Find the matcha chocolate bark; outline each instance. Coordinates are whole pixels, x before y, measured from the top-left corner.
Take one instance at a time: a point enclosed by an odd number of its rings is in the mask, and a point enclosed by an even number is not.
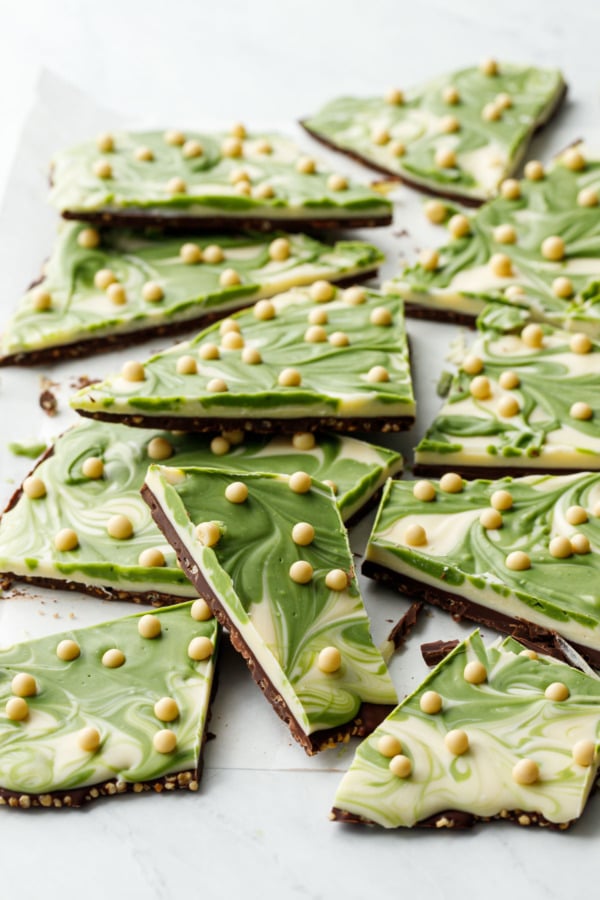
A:
[[[595,336],[600,336],[600,215],[598,209],[600,190],[600,160],[583,143],[566,148],[547,168],[537,161],[528,162],[523,180],[508,179],[501,187],[500,196],[469,217],[437,203],[425,210],[437,220],[446,218],[452,240],[438,249],[422,251],[416,264],[411,265],[386,285],[386,290],[401,294],[413,314],[441,319],[450,318],[472,323],[491,303],[496,307],[487,321],[506,328],[520,319],[531,318]]]
[[[401,299],[354,286],[343,291],[324,281],[317,281],[309,289],[297,289],[257,304],[200,332],[195,338],[162,352],[143,363],[130,360],[119,373],[76,393],[70,403],[82,415],[139,426],[202,431],[213,431],[231,427],[260,432],[295,432],[299,430],[396,431],[411,426],[415,412]]]
[[[600,468],[600,345],[583,333],[571,334],[531,322],[518,333],[506,333],[490,330],[483,332],[464,354],[442,408],[416,449],[416,472],[443,472],[451,468],[466,475],[477,473],[484,475],[507,470],[524,474],[528,471],[568,471]]]
[[[170,465],[205,465],[249,471],[293,472],[300,468],[335,485],[336,497],[343,519],[353,518],[375,496],[388,476],[401,470],[402,458],[395,452],[344,436],[299,434],[292,437],[253,437],[234,432],[211,438],[128,428],[122,425],[84,420],[59,438],[12,498],[0,521],[0,575],[5,579],[84,591],[106,599],[134,600],[159,605],[197,595],[176,562],[175,555],[156,527],[139,493],[148,465],[157,459],[168,460]]]
[[[518,634],[542,646],[557,633],[573,644],[582,656],[596,665],[600,664],[600,593],[596,588],[600,565],[600,473],[586,473],[553,476],[545,474],[512,479],[463,481],[457,474],[448,472],[438,481],[388,483],[367,548],[363,573],[391,583],[404,593],[417,596],[451,612],[455,618],[467,618],[504,632]]]
[[[105,134],[59,153],[53,158],[50,200],[63,216],[89,222],[138,226],[153,224],[169,230],[264,228],[304,229],[309,228],[366,227],[390,224],[392,216],[392,204],[372,189],[327,168],[322,162],[306,154],[289,137],[279,134],[248,133],[240,124],[230,133],[205,133],[173,131]]]
[[[477,631],[455,648],[361,745],[335,796],[332,818],[344,821],[375,823],[386,828],[425,826],[438,829],[461,828],[492,819],[512,820],[522,826],[548,826],[563,830],[581,816],[596,778],[598,763],[600,681],[563,663],[533,654],[511,639],[486,646]]]
[[[471,202],[480,202],[496,194],[501,181],[516,171],[525,154],[533,132],[553,115],[564,96],[566,88],[560,71],[486,60],[482,65],[442,75],[427,83],[405,91],[394,89],[379,97],[359,98],[345,96],[333,100],[301,124],[316,138],[390,176],[395,176],[422,190]]]
[[[300,471],[290,476],[151,466],[142,492],[159,527],[176,551],[183,570],[219,620],[228,628],[233,646],[244,656],[252,675],[279,716],[285,721],[294,737],[310,755],[354,734],[367,734],[395,705],[395,691],[383,659],[371,640],[368,617],[361,598],[346,534],[331,489]]]
[[[91,627],[36,639],[0,651],[0,703],[4,711],[0,719],[0,805],[23,809],[35,807],[79,807],[97,798],[128,792],[198,790],[200,758],[213,682],[218,626],[203,600],[198,600],[144,615],[130,616]]]
[[[384,255],[373,245],[350,240],[327,245],[307,236],[276,233],[239,236],[184,236],[177,238],[120,229],[94,229],[79,223],[64,223],[41,279],[27,291],[0,338],[0,364],[29,364],[84,355],[205,324],[264,297],[271,296],[296,285],[309,284],[321,278],[352,281],[375,272]]]

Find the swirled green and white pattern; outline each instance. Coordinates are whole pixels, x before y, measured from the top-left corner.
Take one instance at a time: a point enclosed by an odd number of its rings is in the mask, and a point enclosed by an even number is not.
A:
[[[479,375],[489,380],[489,395],[482,400],[472,395],[470,388],[476,375],[469,375],[461,367],[454,378],[442,408],[416,449],[416,462],[423,467],[430,465],[447,467],[475,466],[511,469],[600,469],[600,345],[592,341],[588,353],[574,353],[570,347],[571,335],[543,325],[544,336],[541,348],[528,346],[518,334],[504,334],[491,330],[481,334],[467,352],[482,360],[483,366]],[[507,371],[515,373],[519,380],[517,387],[509,390],[501,387],[498,379]],[[571,411],[577,402],[585,402],[591,407],[591,417],[584,419],[575,418]],[[518,411],[511,415],[502,415],[502,404],[512,399],[517,401]]]
[[[383,658],[372,642],[367,614],[361,599],[347,536],[329,488],[315,481],[307,493],[297,494],[289,487],[287,475],[249,474],[192,468],[181,470],[152,466],[145,481],[186,550],[225,609],[230,619],[306,734],[351,722],[363,703],[395,704],[395,691]],[[195,534],[195,525],[207,521],[219,522],[223,534],[214,547],[202,546]],[[340,669],[331,675],[320,670],[317,662],[320,651],[331,646],[338,648],[342,661]],[[315,538],[309,546],[298,546],[290,534],[298,521],[314,525]],[[289,575],[290,566],[301,559],[314,567],[311,582],[298,585]],[[249,494],[245,503],[231,503],[224,496],[229,483],[240,480],[247,486]],[[324,582],[328,571],[339,568],[348,574],[348,586],[342,591],[331,590]]]
[[[302,469],[317,478],[331,480],[336,484],[338,505],[345,519],[355,514],[383,484],[388,475],[398,472],[403,462],[398,453],[344,436],[317,435],[312,449],[297,450],[291,437],[264,438],[239,435],[241,443],[230,444],[226,453],[212,453],[210,438],[129,428],[121,425],[82,420],[79,424],[56,439],[52,454],[36,467],[35,475],[45,483],[46,495],[35,500],[22,493],[15,506],[0,518],[0,571],[31,578],[49,578],[115,588],[131,592],[157,591],[177,597],[195,596],[195,592],[176,563],[175,554],[158,531],[139,493],[150,460],[148,446],[155,437],[167,439],[174,451],[168,462],[174,466],[205,465],[251,471],[293,472]],[[133,538],[121,541],[108,536],[107,523],[114,514],[126,514],[133,524]],[[63,527],[75,529],[80,545],[71,551],[57,551],[53,539]],[[150,568],[138,564],[141,551],[156,548],[164,554],[165,566]],[[103,460],[104,476],[95,480],[84,475],[82,466],[91,456]]]
[[[414,416],[415,410],[401,300],[366,290],[364,302],[356,306],[346,301],[344,291],[333,289],[331,301],[315,303],[309,289],[296,289],[272,299],[275,315],[269,319],[257,318],[252,309],[233,314],[243,340],[243,349],[225,349],[219,322],[199,333],[195,338],[156,355],[144,363],[144,381],[131,382],[118,373],[73,395],[72,407],[84,415],[108,414],[112,417],[143,415],[144,419],[169,414],[180,417],[279,418],[367,417],[384,419],[402,416]],[[325,337],[319,341],[309,341],[305,336],[310,326],[309,315],[317,306],[326,314]],[[293,387],[279,385],[278,376],[286,369],[295,368],[301,376],[301,384]],[[193,356],[198,371],[187,376],[176,372],[179,358]],[[385,307],[391,316],[388,324],[372,324],[371,316],[378,307]],[[257,365],[244,362],[242,350],[256,349],[262,359]],[[369,372],[376,367],[384,367],[389,380],[369,380]],[[204,359],[204,345],[217,345],[219,358]],[[224,381],[228,390],[215,392],[207,387],[215,380]],[[343,345],[333,344],[335,334],[343,333],[348,340]]]
[[[492,320],[497,326],[507,326],[523,318],[546,321],[573,331],[584,331],[594,337],[600,336],[600,217],[597,206],[581,206],[577,199],[582,190],[600,191],[600,160],[583,144],[577,146],[586,160],[584,167],[575,171],[567,167],[563,153],[547,169],[542,180],[520,180],[520,197],[512,200],[499,197],[469,216],[470,234],[453,239],[439,249],[439,266],[433,270],[427,270],[419,263],[411,265],[386,285],[386,289],[400,294],[407,301],[440,313],[452,311],[475,317],[493,303]],[[552,235],[564,239],[565,258],[555,261],[546,259],[541,252],[542,242]],[[511,261],[512,273],[503,277],[494,273],[489,260],[497,253],[505,254]],[[558,277],[569,278],[573,293],[564,299],[556,294],[553,285]],[[495,230],[500,225],[512,225],[515,233],[515,243],[501,243]]]
[[[499,63],[497,73],[491,76],[474,67],[442,75],[424,85],[406,89],[402,103],[386,102],[385,96],[368,98],[340,97],[330,102],[304,123],[309,130],[344,151],[359,155],[362,159],[428,190],[458,197],[483,200],[495,194],[501,181],[516,169],[525,152],[534,128],[551,115],[565,88],[560,71]],[[483,109],[505,93],[513,101],[496,120],[490,121],[483,117]],[[436,152],[442,148],[452,151],[456,157],[456,164],[446,167],[436,164]],[[444,99],[444,90],[453,86],[459,97],[454,104]],[[454,130],[446,130],[449,115],[455,119]],[[397,152],[399,143],[405,152]]]
[[[252,236],[198,236],[171,238],[137,234],[124,230],[102,230],[100,246],[90,249],[80,246],[78,238],[84,226],[79,223],[63,223],[50,258],[45,262],[43,279],[26,293],[5,328],[1,340],[0,353],[7,356],[99,338],[106,335],[122,335],[163,325],[168,326],[215,313],[220,314],[299,285],[308,284],[320,278],[335,280],[375,270],[384,255],[372,244],[343,240],[329,246],[303,234],[287,235],[290,256],[284,260],[272,260],[269,254],[270,243],[282,235],[277,233]],[[193,243],[202,250],[211,245],[220,247],[224,259],[216,263],[185,264],[179,252],[186,243]],[[109,269],[125,290],[126,302],[115,306],[106,290],[96,287],[94,281],[96,273]],[[153,302],[145,300],[142,291],[147,281],[159,285],[163,298]],[[221,286],[220,278],[226,269],[233,269],[239,277],[239,285]],[[39,290],[50,293],[51,308],[39,310],[34,303]]]
[[[432,481],[437,491],[432,502],[417,499],[413,494],[414,482],[388,482],[365,556],[392,571],[459,596],[510,617],[531,622],[586,647],[600,650],[600,519],[598,515],[600,496],[600,473],[579,473],[559,476],[543,475],[465,482],[461,493],[450,493],[440,489],[438,481]],[[510,492],[513,499],[512,508],[502,511],[502,527],[487,530],[480,522],[481,513],[490,510],[491,496],[500,489]],[[570,541],[578,533],[589,539],[590,551],[556,559],[548,548],[553,537],[565,537]],[[512,570],[505,561],[512,551],[522,551],[530,557],[531,567],[524,570]],[[426,540],[421,546],[410,546],[406,539],[407,529],[416,523],[425,529]],[[567,511],[574,506],[585,509],[587,520],[575,525],[568,522]]]
[[[389,219],[392,208],[390,202],[364,184],[349,180],[345,190],[332,190],[327,181],[333,171],[317,160],[315,171],[306,174],[297,170],[298,159],[305,154],[291,139],[279,134],[250,133],[241,142],[240,156],[223,155],[222,145],[230,136],[225,133],[186,133],[186,139],[201,144],[202,154],[189,158],[185,157],[183,146],[166,143],[162,132],[121,132],[113,134],[114,150],[102,153],[94,140],[57,153],[53,160],[50,201],[60,212],[134,212],[140,214],[158,212],[168,221],[168,216],[240,219],[278,219],[293,218],[342,220],[361,214]],[[101,159],[110,165],[112,177],[104,178],[95,175],[94,166]],[[154,158],[149,161],[140,161],[134,154],[139,147],[149,148]],[[169,189],[169,181],[181,177],[186,191],[174,193]],[[240,194],[235,182],[243,179],[251,184],[251,195]],[[273,196],[265,198],[256,189],[271,187]],[[262,152],[265,142],[270,146],[270,153]]]
[[[536,812],[555,825],[567,824],[581,816],[597,773],[598,759],[589,766],[575,764],[572,754],[574,745],[582,739],[598,745],[600,738],[600,681],[550,658],[531,659],[520,654],[521,646],[512,640],[485,646],[477,631],[469,639],[458,645],[361,745],[335,796],[334,807],[389,828],[410,827],[443,811],[461,811],[479,817],[498,817],[513,812],[528,825]],[[412,772],[407,778],[396,777],[389,769],[390,759],[379,752],[378,743],[384,735],[399,739],[403,754],[411,760]],[[540,778],[530,785],[516,784],[511,771],[520,760],[529,758],[538,764]],[[443,741],[450,730],[465,730],[470,744],[464,755],[454,756]],[[481,662],[487,670],[487,680],[479,684],[468,683],[463,675],[466,663],[473,661]],[[436,691],[442,698],[441,712],[429,715],[420,709],[420,699],[426,691]],[[545,689],[556,681],[568,686],[570,697],[560,702],[545,698]]]
[[[137,783],[197,768],[211,690],[216,653],[200,663],[189,658],[187,648],[193,637],[207,636],[216,647],[218,625],[214,619],[197,623],[190,614],[190,602],[154,612],[161,622],[161,634],[154,639],[143,638],[138,632],[139,614],[86,628],[18,644],[0,653],[0,786],[10,791],[37,795],[101,784],[107,781]],[[34,676],[38,693],[27,698],[30,713],[24,721],[11,721],[3,711],[12,694],[11,681],[18,672]],[[153,705],[164,696],[175,699],[180,714],[168,725],[156,718]],[[176,734],[177,744],[173,753],[159,753],[153,746],[154,735],[166,726]],[[80,749],[77,734],[88,726],[98,729],[101,744],[95,752]],[[58,658],[56,648],[62,639],[75,640],[81,649],[79,657],[68,662]],[[107,668],[101,661],[105,651],[115,648],[123,652],[126,661],[117,668]]]

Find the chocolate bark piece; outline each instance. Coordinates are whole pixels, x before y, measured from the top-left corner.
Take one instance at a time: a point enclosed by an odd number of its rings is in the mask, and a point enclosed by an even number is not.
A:
[[[167,237],[148,230],[141,232],[105,229],[98,233],[79,223],[63,224],[42,276],[26,293],[4,329],[0,343],[0,365],[29,364],[82,356],[207,324],[233,311],[297,285],[305,285],[322,278],[351,283],[374,274],[384,255],[373,245],[356,241],[321,242],[302,234],[288,236],[278,232],[237,236],[187,234],[179,238]]]
[[[228,229],[238,231],[242,228],[302,230],[308,227],[321,230],[345,227],[372,227],[390,224],[392,217],[392,204],[371,188],[328,169],[323,163],[308,156],[289,138],[280,134],[244,133],[236,135],[221,133],[177,133],[180,143],[171,143],[173,133],[147,132],[134,133],[120,132],[61,151],[53,159],[50,201],[65,217],[99,224],[125,225],[137,228],[149,224],[173,231]]]
[[[600,344],[582,333],[573,334],[544,325],[530,324],[513,333],[483,328],[476,339],[463,353],[442,407],[415,451],[416,473],[442,473],[450,468],[469,477],[488,476],[497,473],[568,472],[600,468]]]
[[[392,178],[399,178],[417,189],[475,204],[495,195],[502,181],[518,169],[534,131],[551,118],[565,96],[566,87],[560,71],[487,60],[485,66],[468,68],[443,75],[425,84],[405,91],[393,90],[384,96],[366,98],[338,97],[301,123],[313,137]]]
[[[511,638],[486,646],[477,631],[447,654],[420,684],[359,747],[352,764],[337,790],[332,817],[341,821],[366,822],[387,828],[408,827],[462,828],[495,819],[508,820],[525,827],[535,825],[564,830],[582,814],[597,774],[600,681],[566,664],[530,653]]]
[[[101,797],[131,792],[186,790],[197,791],[201,770],[201,754],[213,682],[219,627],[202,600],[169,607],[149,615],[130,616],[91,627],[36,639],[0,651],[0,702],[6,711],[0,722],[0,806],[23,809],[79,807]]]
[[[81,415],[143,427],[158,424],[167,428],[213,432],[227,427],[266,433],[285,433],[323,429],[350,431],[397,431],[409,427],[414,420],[415,410],[401,300],[355,286],[343,291],[324,281],[315,282],[310,288],[293,290],[236,314],[204,330],[193,339],[158,354],[143,363],[127,362],[120,373],[75,394],[70,403]]]
[[[160,529],[176,551],[181,567],[231,635],[233,646],[241,653],[261,691],[309,755],[372,729],[395,704],[395,692],[381,654],[372,643],[367,614],[362,603],[346,535],[330,489],[301,472],[290,476],[151,466],[142,492]]]
[[[461,216],[461,228],[455,229],[454,207],[448,206],[446,219],[451,233],[458,235],[429,255],[408,266],[384,288],[400,295],[407,301],[407,311],[428,317],[452,321],[474,321],[480,314],[491,327],[508,329],[532,319],[598,337],[600,333],[597,260],[600,244],[600,228],[597,206],[600,193],[600,164],[597,151],[579,143],[566,149],[547,166],[532,161],[525,168],[526,176],[519,181],[509,181],[502,188],[501,195],[466,217]]]
[[[393,451],[344,436],[296,434],[292,437],[256,437],[239,432],[218,436],[215,441],[199,435],[177,435],[85,420],[58,438],[14,494],[0,520],[0,574],[5,582],[16,580],[43,586],[81,591],[105,599],[115,599],[162,605],[197,595],[176,562],[175,555],[154,524],[139,494],[148,465],[157,458],[168,459],[173,466],[200,464],[228,468],[234,465],[241,471],[293,472],[302,468],[315,477],[335,482],[336,498],[344,520],[359,518],[365,506],[374,500],[388,476],[401,470],[402,458]],[[112,537],[107,530],[114,514],[126,515],[133,526],[133,536],[126,538]],[[57,550],[55,538],[65,528],[74,530],[78,543],[70,550]]]
[[[556,633],[569,642],[590,663],[600,665],[600,602],[594,588],[599,559],[596,550],[600,543],[596,499],[600,486],[600,473],[554,476],[544,475],[466,482],[451,473],[432,485],[431,500],[417,499],[411,481],[387,485],[367,549],[362,572],[395,584],[400,590],[448,610],[457,619],[467,618],[513,635],[552,653]]]

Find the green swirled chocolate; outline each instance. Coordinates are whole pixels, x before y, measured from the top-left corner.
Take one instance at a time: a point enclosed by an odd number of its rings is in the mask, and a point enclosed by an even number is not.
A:
[[[314,481],[306,492],[293,491],[289,476],[218,471],[213,469],[176,469],[154,466],[148,472],[145,483],[159,506],[157,521],[171,529],[182,546],[198,581],[209,587],[246,646],[244,656],[250,651],[306,736],[353,721],[363,703],[394,704],[395,692],[383,658],[372,642],[367,614],[362,602],[346,534],[329,487]],[[198,523],[217,523],[221,535],[215,544],[202,543],[195,532]],[[339,666],[332,673],[321,670],[319,654],[327,648],[335,648],[340,654]],[[242,481],[249,493],[244,502],[231,502],[224,494],[231,483]],[[298,543],[291,537],[295,524],[306,523],[315,529],[311,543]],[[300,560],[313,568],[309,582],[297,583],[289,569]],[[328,587],[325,579],[333,569],[344,573],[344,586]]]
[[[21,643],[0,652],[0,788],[19,795],[15,806],[54,805],[49,794],[60,791],[77,791],[63,805],[78,805],[102,794],[119,792],[124,788],[184,772],[192,774],[178,784],[197,790],[198,764],[214,674],[215,651],[202,661],[194,661],[188,654],[189,643],[196,637],[208,638],[215,649],[218,635],[216,620],[196,621],[191,614],[191,602],[154,612],[161,629],[157,637],[143,637],[139,632],[140,615],[130,616],[102,624]],[[15,697],[14,676],[23,673],[35,678],[35,694],[24,698],[29,711],[25,720],[11,720],[7,706]],[[178,706],[173,721],[159,719],[153,706],[164,697],[172,698]],[[154,747],[154,738],[163,728],[174,732],[177,745],[169,752],[161,752]],[[81,730],[93,727],[99,734],[99,746],[93,750],[80,747]],[[80,651],[78,657],[70,660],[58,657],[57,648],[62,640],[75,641]],[[112,668],[102,662],[105,652],[114,648],[125,656],[122,665]],[[95,793],[84,790],[95,785]]]
[[[331,287],[326,303],[314,299],[314,288],[294,290],[273,299],[271,311],[264,317],[258,307],[235,314],[225,323],[216,323],[193,338],[149,359],[143,366],[143,380],[127,380],[123,372],[75,393],[70,404],[81,414],[118,420],[126,416],[129,424],[150,424],[153,418],[176,417],[179,424],[175,427],[200,429],[202,420],[237,419],[252,427],[260,419],[328,421],[350,423],[355,419],[370,419],[375,430],[389,430],[399,417],[413,418],[415,412],[401,300],[372,291],[360,291],[361,303],[354,303],[356,287],[343,291]],[[181,358],[191,361],[190,374],[180,374]],[[324,317],[322,325],[310,325],[315,312]],[[223,333],[230,323],[240,334]],[[289,383],[284,373],[293,373]],[[317,282],[313,288],[328,287]]]
[[[110,335],[115,337],[162,327],[171,330],[177,325],[192,321],[196,324],[205,316],[225,313],[263,297],[268,297],[294,286],[310,283],[320,278],[335,280],[375,270],[384,257],[374,245],[344,240],[329,246],[303,234],[283,236],[277,233],[242,237],[222,236],[167,238],[149,234],[145,236],[125,230],[103,230],[99,235],[100,244],[92,249],[78,243],[85,226],[77,222],[62,226],[51,256],[45,264],[43,279],[24,295],[17,310],[4,328],[0,346],[1,357],[25,357],[30,352],[88,341],[92,351],[98,339]],[[198,261],[186,264],[181,256],[188,244],[202,251],[209,247],[220,247],[222,259],[217,262]],[[237,273],[239,283],[225,286],[220,282],[228,269]],[[145,299],[144,292],[149,283],[160,290],[149,299]],[[49,295],[38,309],[40,292]],[[285,259],[271,259],[278,249]],[[120,285],[124,293],[110,294]],[[107,284],[97,282],[104,274]]]
[[[49,579],[59,584],[68,582],[121,592],[125,598],[154,592],[173,597],[195,597],[195,592],[176,563],[175,555],[156,527],[139,493],[147,467],[157,454],[168,454],[170,465],[207,465],[251,471],[293,472],[301,468],[317,478],[335,482],[338,503],[344,519],[353,516],[382,485],[388,475],[398,472],[403,462],[398,453],[344,436],[326,435],[270,438],[229,435],[229,441],[218,440],[212,451],[210,438],[127,428],[121,425],[82,420],[78,425],[57,438],[50,455],[37,466],[34,475],[42,481],[46,494],[33,499],[22,492],[15,505],[0,518],[0,571],[33,581]],[[133,524],[133,537],[121,540],[108,536],[108,520],[115,514],[126,515]],[[79,543],[74,550],[57,551],[54,538],[63,527],[75,530]],[[157,548],[164,556],[165,566],[140,565],[140,553]],[[91,457],[103,461],[103,475],[98,478],[85,477],[84,465]]]
[[[513,469],[600,469],[600,345],[583,335],[574,336],[546,325],[542,327],[541,347],[526,343],[529,331],[524,329],[520,334],[504,334],[494,331],[483,332],[465,354],[442,408],[416,449],[416,461],[423,471],[428,467],[461,468],[474,466]]]
[[[379,194],[359,182],[346,180],[334,188],[329,181],[332,171],[316,160],[313,171],[299,172],[298,163],[304,154],[291,139],[279,134],[249,134],[238,141],[225,133],[186,133],[184,143],[169,143],[161,131],[131,133],[121,132],[112,135],[110,151],[101,150],[97,142],[89,141],[56,154],[52,164],[52,188],[49,201],[63,213],[135,213],[142,222],[145,215],[156,212],[168,222],[169,217],[202,219],[261,220],[293,219],[343,221],[359,214],[381,219],[385,225],[391,216],[391,204]],[[195,155],[185,155],[192,141],[201,151]],[[144,148],[151,159],[138,159],[140,148]],[[105,167],[104,177],[98,173],[98,164]]]
[[[403,575],[420,583],[460,597],[507,618],[504,624],[521,620],[560,634],[597,660],[600,647],[600,495],[600,473],[582,473],[571,475],[532,475],[521,478],[464,482],[461,492],[454,493],[442,489],[436,480],[433,501],[420,500],[413,494],[414,482],[388,483],[368,545],[366,559],[397,575],[400,583]],[[493,509],[496,491],[507,491],[512,499],[512,507]],[[416,540],[411,525],[423,529]],[[465,603],[464,615],[469,616],[469,603]]]
[[[475,318],[492,303],[491,322],[496,325],[510,325],[523,316],[600,337],[600,216],[598,210],[600,187],[600,161],[581,143],[570,148],[558,157],[539,180],[525,178],[518,183],[519,196],[513,199],[498,197],[469,217],[470,234],[454,239],[439,249],[439,265],[431,270],[419,263],[410,266],[386,285],[386,289],[399,294],[408,302],[442,316],[449,311]],[[559,237],[564,245],[552,259],[544,248],[544,240]],[[494,269],[497,253],[509,260],[506,268]]]
[[[560,71],[490,61],[489,75],[481,68],[469,68],[440,76],[424,85],[376,98],[339,97],[302,123],[315,136],[387,173],[403,177],[410,183],[429,191],[474,200],[484,200],[495,194],[501,181],[516,170],[525,153],[533,131],[551,116],[564,94],[565,86]],[[438,156],[441,150],[453,155],[443,163]]]
[[[453,812],[466,813],[468,818],[511,817],[523,825],[537,824],[541,817],[551,824],[565,826],[581,816],[598,770],[600,681],[548,656],[533,659],[521,653],[521,646],[510,639],[485,646],[478,632],[457,646],[358,748],[353,763],[338,788],[334,801],[335,816],[342,812],[374,822],[386,828],[410,827],[438,815],[437,827],[453,827]],[[401,754],[409,759],[413,770],[404,778],[394,774],[390,757],[380,751],[391,738],[399,742]],[[528,759],[537,765],[539,777],[529,784],[517,783],[512,768]],[[468,747],[462,754],[452,753],[446,742],[449,733],[457,730],[466,733]],[[432,690],[441,697],[441,710],[434,714],[422,711],[422,696]],[[485,682],[471,683],[465,677],[465,666],[477,662],[485,668]],[[553,683],[565,685],[570,695],[561,702],[547,698],[544,691]],[[586,766],[574,760],[574,750],[581,741],[589,745],[591,759]]]

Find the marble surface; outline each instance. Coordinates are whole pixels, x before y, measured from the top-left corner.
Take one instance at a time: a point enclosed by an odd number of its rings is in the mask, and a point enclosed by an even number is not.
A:
[[[589,2],[560,3],[556,0],[475,4],[467,0],[425,0],[413,6],[402,0],[376,0],[356,13],[342,0],[211,4],[179,0],[167,6],[157,0],[82,4],[74,0],[32,1],[0,10],[0,78],[10,89],[1,92],[0,188],[5,194],[0,216],[1,316],[7,315],[17,294],[35,275],[48,247],[56,220],[45,204],[46,159],[58,145],[118,123],[201,126],[238,120],[281,128],[340,92],[377,92],[393,84],[401,86],[488,55],[563,67],[570,86],[569,100],[553,127],[536,139],[533,154],[546,158],[575,137],[592,136],[600,99],[596,49],[600,9]],[[89,900],[110,896],[144,900],[166,900],[188,893],[227,899],[242,888],[246,898],[365,898],[372,893],[451,898],[467,896],[549,898],[570,896],[574,872],[579,883],[591,882],[600,825],[600,807],[596,796],[578,826],[566,834],[496,825],[465,834],[381,831],[340,826],[327,820],[335,787],[351,759],[352,747],[309,758],[293,742],[260,695],[238,657],[226,647],[210,730],[216,736],[206,747],[204,776],[199,794],[118,797],[80,812],[2,812],[2,877],[14,900],[84,896]],[[8,453],[7,442],[53,437],[73,419],[65,404],[72,379],[83,374],[96,375],[115,369],[124,354],[27,371],[0,371],[0,500],[3,504],[31,464]],[[100,620],[132,609],[72,595],[29,590],[6,596],[0,605],[0,644]],[[408,455],[438,406],[434,387],[451,344],[465,338],[460,328],[410,321],[419,417],[414,432],[392,440]],[[424,221],[419,195],[399,189],[395,227],[371,235],[389,253],[384,275],[395,273],[400,258],[411,258],[418,248],[444,238]],[[412,690],[426,673],[417,647],[422,640],[458,637],[469,632],[442,613],[423,615],[410,643],[393,661],[392,673],[400,695]],[[363,580],[376,641],[381,641],[408,603]],[[42,375],[58,383],[59,415],[51,420],[36,405]],[[360,555],[368,532],[369,518],[351,533],[352,547]],[[369,177],[338,159],[338,168]]]

